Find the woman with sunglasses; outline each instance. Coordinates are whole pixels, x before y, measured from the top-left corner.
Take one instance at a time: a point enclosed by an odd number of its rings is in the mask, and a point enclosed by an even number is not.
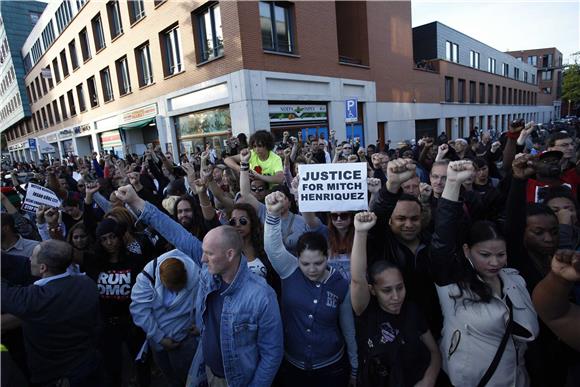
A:
[[[350,283],[352,307],[356,316],[355,319],[359,360],[358,387],[380,387],[434,386],[441,366],[441,357],[436,343],[423,316],[417,306],[406,301],[406,291],[401,270],[392,262],[385,260],[378,260],[367,270],[367,256],[366,245],[368,232],[376,224],[377,218],[375,214],[370,212],[362,212],[355,215],[354,220],[355,235],[353,243],[351,268],[352,276]]]
[[[86,225],[82,222],[77,222],[69,231],[67,237],[67,241],[73,248],[73,265],[75,265],[79,272],[82,272],[85,265],[89,264],[95,260],[94,247],[94,241]]]
[[[266,252],[282,282],[282,291],[280,303],[285,335],[285,360],[281,366],[280,379],[285,386],[340,386],[355,385],[356,380],[357,362],[353,315],[351,307],[348,282],[335,270],[329,266],[327,257],[328,249],[325,237],[318,233],[308,232],[301,235],[297,243],[298,258],[290,253],[285,247],[282,239],[281,216],[286,199],[282,192],[273,192],[266,197],[267,215],[265,226],[264,243]],[[347,350],[350,368],[345,353],[345,345]]]
[[[354,226],[353,219],[354,213],[350,212],[331,212],[328,217],[328,229],[329,255],[328,265],[336,269],[347,281],[350,281],[350,259],[354,235]]]

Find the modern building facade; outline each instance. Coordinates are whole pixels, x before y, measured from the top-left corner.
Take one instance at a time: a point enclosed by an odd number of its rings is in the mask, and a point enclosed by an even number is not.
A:
[[[23,137],[31,132],[32,128],[27,127],[27,120],[31,116],[30,103],[26,95],[24,82],[25,72],[20,49],[40,17],[47,3],[33,1],[0,1],[0,133],[11,127]]]
[[[483,83],[512,89],[512,99],[501,103],[479,103],[445,102],[445,77],[452,73],[458,83],[462,71],[473,71],[467,66],[436,57],[429,58],[434,68],[417,68],[414,59],[410,2],[296,2],[248,1],[238,2],[108,1],[65,1],[50,2],[21,50],[28,71],[25,78],[26,92],[31,100],[32,132],[24,134],[8,129],[9,144],[16,146],[34,136],[40,145],[38,154],[18,152],[14,155],[25,159],[44,157],[42,148],[57,158],[70,152],[80,155],[111,150],[121,155],[127,150],[140,153],[151,143],[177,154],[188,153],[209,143],[220,149],[228,136],[267,128],[279,139],[285,130],[305,139],[311,134],[328,136],[329,127],[335,130],[339,139],[358,137],[365,143],[413,138],[427,129],[434,132],[447,129],[449,119],[468,118],[460,124],[467,128],[472,116],[485,125],[499,126],[511,116],[541,114],[543,107],[533,104],[538,85],[503,77],[477,70],[479,77],[491,77]],[[358,117],[355,123],[345,124],[345,99],[357,99]],[[451,135],[461,135],[458,126],[451,123]]]
[[[512,51],[506,52],[521,61],[532,65],[538,69],[538,83],[543,104],[551,104],[553,107],[553,119],[559,119],[562,106],[562,74],[564,69],[562,53],[555,47],[549,48],[535,49],[516,51]]]

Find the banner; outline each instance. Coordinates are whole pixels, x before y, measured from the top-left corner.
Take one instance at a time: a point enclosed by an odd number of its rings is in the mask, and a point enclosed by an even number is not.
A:
[[[36,212],[37,208],[42,205],[50,207],[60,207],[61,201],[54,192],[49,189],[33,183],[29,183],[27,189],[26,197],[21,207],[24,211]]]
[[[358,163],[318,164],[299,165],[298,204],[301,212],[355,211],[368,209],[367,172],[367,163],[360,162]]]

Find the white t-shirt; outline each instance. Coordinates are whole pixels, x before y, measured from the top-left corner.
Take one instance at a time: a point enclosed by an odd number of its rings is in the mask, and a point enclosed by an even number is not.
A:
[[[252,262],[248,261],[247,265],[250,270],[251,271],[255,274],[256,274],[265,278],[267,274],[267,269],[266,267],[259,258],[255,258]]]

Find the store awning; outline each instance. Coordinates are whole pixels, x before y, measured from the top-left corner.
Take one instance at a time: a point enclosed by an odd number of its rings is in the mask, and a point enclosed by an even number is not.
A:
[[[130,123],[120,126],[119,129],[124,130],[129,130],[146,127],[147,126],[151,123],[155,123],[155,118],[150,118],[146,119]]]

